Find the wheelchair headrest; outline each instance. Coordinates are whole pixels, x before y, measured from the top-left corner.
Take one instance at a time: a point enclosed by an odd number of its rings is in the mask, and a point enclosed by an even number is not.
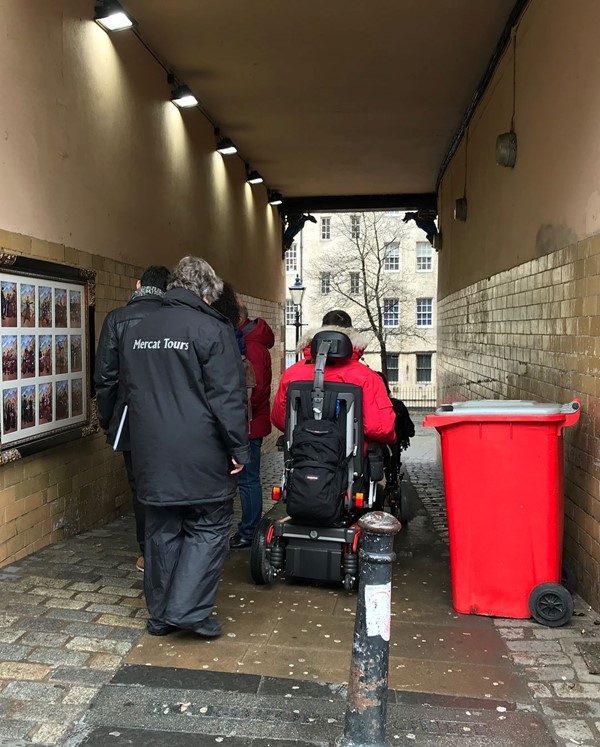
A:
[[[349,337],[341,332],[330,330],[323,330],[316,333],[312,340],[310,349],[313,360],[316,359],[320,342],[329,341],[331,344],[327,356],[327,360],[340,359],[347,359],[351,358],[353,351],[353,346]]]

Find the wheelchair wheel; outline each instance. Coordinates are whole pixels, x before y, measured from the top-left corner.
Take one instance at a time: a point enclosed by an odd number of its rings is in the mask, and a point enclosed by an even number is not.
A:
[[[405,525],[414,517],[414,513],[409,496],[403,491],[399,491],[399,500],[397,506],[396,518],[403,524]]]
[[[263,517],[256,530],[253,539],[251,547],[250,564],[250,570],[252,578],[255,584],[260,585],[265,585],[272,582],[274,575],[273,570],[268,557],[267,549],[273,524],[272,520],[267,517]]]
[[[535,587],[529,596],[528,605],[532,616],[537,622],[550,627],[559,627],[566,624],[572,617],[574,607],[572,597],[569,591],[559,584],[555,583],[544,583]]]

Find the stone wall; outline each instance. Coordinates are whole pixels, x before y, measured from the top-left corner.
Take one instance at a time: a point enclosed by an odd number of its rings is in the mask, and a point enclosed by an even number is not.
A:
[[[121,455],[106,446],[104,434],[98,433],[17,461],[0,466],[0,566],[13,562],[47,545],[105,522],[131,510],[131,499]],[[97,255],[93,255],[64,246],[0,230],[0,247],[5,251],[77,267],[96,269],[96,343],[104,319],[108,311],[127,302],[142,268]],[[260,315],[272,326],[277,340],[272,352],[274,387],[280,378],[282,357],[281,332],[282,313],[280,303],[244,296],[251,317]],[[265,440],[264,451],[273,450],[277,432]]]
[[[582,595],[596,609],[600,609],[600,464],[598,457],[600,429],[600,382],[598,375],[600,348],[600,236],[579,242],[473,284],[439,301],[438,354],[438,395],[441,402],[466,399],[493,398],[520,399],[566,403],[577,397],[583,403],[579,424],[564,431],[565,468],[565,551],[567,559],[575,563]],[[499,465],[499,469],[510,469],[510,465]]]

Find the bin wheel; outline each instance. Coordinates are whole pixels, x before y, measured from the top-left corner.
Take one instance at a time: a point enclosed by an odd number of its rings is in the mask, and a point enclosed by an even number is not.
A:
[[[549,627],[558,627],[564,625],[571,619],[574,609],[572,596],[567,589],[556,583],[543,583],[533,589],[529,597],[529,609],[533,618],[538,622]]]
[[[255,584],[260,585],[265,585],[272,582],[274,575],[273,569],[267,556],[267,537],[269,530],[273,523],[270,518],[264,517],[260,522],[255,532],[252,542],[250,560],[250,568],[251,576]]]

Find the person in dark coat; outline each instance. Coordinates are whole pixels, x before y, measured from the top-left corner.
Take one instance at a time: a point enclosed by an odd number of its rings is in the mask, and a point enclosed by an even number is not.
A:
[[[237,474],[249,460],[244,371],[232,324],[210,304],[221,294],[223,282],[205,260],[187,256],[174,269],[160,310],[128,332],[124,347],[124,374],[133,464],[139,499],[146,507],[146,530],[144,587],[149,616],[147,628],[152,635],[164,635],[176,629],[189,630],[210,638],[221,634],[221,624],[211,617],[231,526]]]
[[[272,375],[270,350],[274,344],[274,333],[266,321],[260,317],[250,321],[247,308],[240,303],[241,321],[239,328],[242,333],[246,349],[246,357],[251,364],[255,375],[255,385],[251,394],[249,431],[251,460],[242,473],[238,477],[238,484],[242,509],[242,517],[236,532],[230,541],[230,549],[242,549],[250,546],[255,531],[261,518],[263,503],[261,478],[260,473],[262,440],[271,432],[270,413],[270,399]]]
[[[124,403],[123,387],[120,381],[120,375],[123,340],[126,332],[160,307],[171,271],[166,267],[152,265],[145,270],[126,306],[110,311],[106,317],[102,328],[96,356],[94,378],[100,425],[106,433],[107,442],[113,446],[122,416]],[[121,433],[116,450],[122,452],[132,496],[136,525],[136,535],[141,554],[136,561],[136,567],[143,572],[144,564],[145,509],[138,499],[132,465],[128,430],[126,427]]]

